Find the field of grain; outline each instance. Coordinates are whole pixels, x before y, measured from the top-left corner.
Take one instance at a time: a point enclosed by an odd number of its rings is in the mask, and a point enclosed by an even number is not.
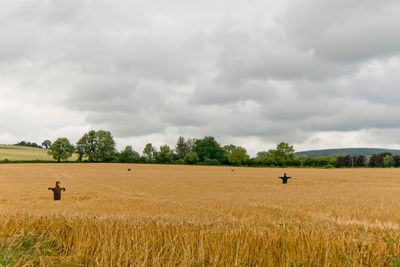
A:
[[[398,266],[400,251],[400,169],[317,169],[239,168],[221,167],[121,164],[1,164],[0,172],[0,265],[83,266],[89,265],[108,266],[392,266]],[[58,179],[66,189],[60,201],[52,201],[52,193],[46,189],[54,185]],[[285,186],[278,177],[284,172],[293,177]]]
[[[48,149],[44,149],[38,148],[25,146],[7,145],[0,145],[0,160],[6,160],[4,159],[13,160],[53,160],[51,156],[47,154]]]

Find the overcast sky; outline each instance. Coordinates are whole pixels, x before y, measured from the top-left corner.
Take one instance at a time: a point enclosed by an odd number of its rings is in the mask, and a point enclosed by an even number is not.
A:
[[[128,144],[141,153],[146,143],[175,145],[178,136],[201,138],[207,135],[214,136],[223,145],[232,143],[243,146],[253,155],[258,151],[274,148],[279,141],[286,141],[295,146],[296,151],[325,148],[348,147],[377,147],[400,148],[400,0],[338,0],[332,1],[310,0],[155,0],[151,1],[123,0],[116,1],[94,0],[0,0],[0,144],[11,144],[23,140],[40,143],[46,139],[54,140],[58,137],[68,137],[74,144],[86,131],[102,129],[111,131],[120,149]]]

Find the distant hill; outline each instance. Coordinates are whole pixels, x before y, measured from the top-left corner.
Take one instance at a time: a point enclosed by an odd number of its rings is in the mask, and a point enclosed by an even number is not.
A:
[[[36,147],[17,145],[0,145],[0,161],[7,159],[11,161],[33,161],[37,160],[46,161],[55,161],[52,156],[48,155],[48,149],[45,149]],[[76,161],[78,158],[78,154],[75,153],[67,160],[72,161]]]
[[[47,149],[26,146],[16,145],[0,145],[0,160],[6,160],[4,159],[13,160],[53,160],[52,157],[47,154]]]
[[[400,150],[389,149],[381,148],[341,148],[339,149],[331,149],[315,150],[296,152],[295,155],[300,156],[318,157],[321,156],[330,156],[347,155],[347,154],[351,156],[364,155],[370,158],[373,154],[377,154],[383,152],[388,152],[393,154],[391,155],[400,155]]]

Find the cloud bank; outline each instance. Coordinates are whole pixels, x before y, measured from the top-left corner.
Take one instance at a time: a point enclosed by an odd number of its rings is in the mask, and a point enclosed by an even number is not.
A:
[[[381,2],[370,0],[341,0],[330,2],[314,0],[294,1],[207,1],[182,0],[144,2],[140,1],[73,0],[37,1],[1,1],[0,24],[0,143],[13,143],[20,140],[39,141],[65,136],[75,141],[89,129],[110,129],[120,147],[131,144],[140,152],[146,143],[174,145],[179,135],[199,138],[210,134],[224,144],[233,143],[246,147],[251,154],[271,148],[278,142],[285,141],[295,145],[296,150],[336,147],[382,146],[400,148],[399,125],[396,118],[399,113],[400,55],[399,16],[400,2],[392,0]]]

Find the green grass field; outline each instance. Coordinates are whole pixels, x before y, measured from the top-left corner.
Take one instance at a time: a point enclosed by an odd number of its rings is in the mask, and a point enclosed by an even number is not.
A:
[[[24,146],[8,145],[0,145],[0,160],[4,160],[7,159],[11,161],[18,160],[53,160],[52,157],[47,154],[48,149],[44,149]]]

